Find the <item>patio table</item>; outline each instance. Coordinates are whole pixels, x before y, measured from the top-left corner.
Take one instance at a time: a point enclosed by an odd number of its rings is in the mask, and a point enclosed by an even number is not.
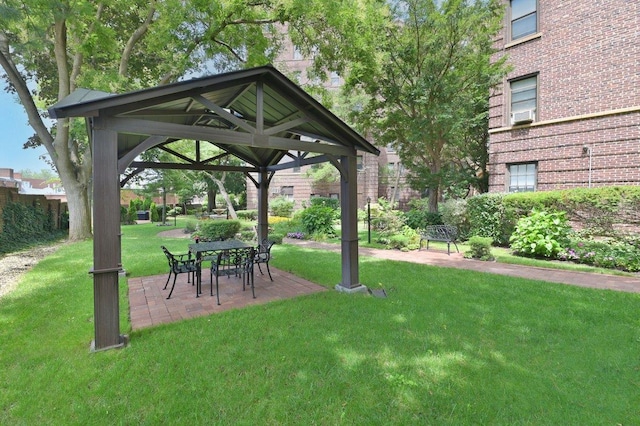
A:
[[[194,254],[196,258],[197,271],[196,272],[196,298],[201,294],[201,267],[203,260],[203,255],[211,256],[215,254],[216,255],[221,252],[252,247],[252,245],[239,240],[231,239],[219,241],[201,242],[191,244],[188,246],[189,252]]]

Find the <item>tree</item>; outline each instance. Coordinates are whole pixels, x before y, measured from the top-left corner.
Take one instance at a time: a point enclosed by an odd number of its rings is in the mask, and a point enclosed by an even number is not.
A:
[[[346,89],[354,91],[361,90],[370,96],[359,118],[372,130],[379,145],[393,145],[408,173],[407,180],[414,189],[429,192],[429,210],[435,213],[444,187],[454,187],[461,181],[478,185],[482,175],[475,167],[486,167],[486,138],[488,101],[490,90],[507,71],[503,61],[491,62],[493,36],[501,29],[503,8],[498,0],[471,1],[457,0],[409,0],[393,2],[392,21],[369,40],[361,42],[369,45],[375,56],[364,62],[358,61],[350,72]]]
[[[0,61],[8,89],[15,94],[25,109],[29,122],[36,133],[24,146],[44,145],[65,189],[69,205],[70,221],[69,237],[73,240],[91,237],[90,201],[92,168],[91,152],[84,124],[78,120],[61,119],[49,126],[41,111],[72,93],[78,86],[115,93],[173,82],[186,75],[250,67],[272,62],[279,50],[281,37],[279,23],[293,22],[290,34],[310,49],[314,40],[332,32],[327,30],[330,25],[321,12],[323,7],[331,9],[337,17],[361,1],[294,0],[282,1],[258,0],[245,2],[232,0],[187,2],[180,0],[113,0],[107,1],[71,0],[4,0],[0,5]]]

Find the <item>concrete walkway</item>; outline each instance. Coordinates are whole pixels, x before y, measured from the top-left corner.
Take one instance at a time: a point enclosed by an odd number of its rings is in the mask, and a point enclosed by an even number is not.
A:
[[[630,276],[621,276],[569,271],[500,263],[466,259],[460,253],[452,253],[448,255],[444,252],[431,249],[427,250],[404,252],[397,250],[385,250],[359,247],[359,256],[369,256],[384,259],[418,263],[442,267],[457,268],[545,281],[579,286],[583,287],[640,293],[640,275]],[[285,239],[285,243],[293,244],[303,247],[340,252],[340,246],[336,244],[314,242],[305,240]]]

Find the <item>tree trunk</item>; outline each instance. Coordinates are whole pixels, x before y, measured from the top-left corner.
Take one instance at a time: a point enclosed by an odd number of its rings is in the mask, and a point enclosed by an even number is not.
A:
[[[217,185],[221,195],[222,195],[226,202],[229,214],[229,216],[233,219],[238,219],[237,214],[234,209],[229,196],[226,190],[222,181],[212,176],[212,179],[216,184]]]
[[[65,180],[63,172],[61,175],[61,180],[66,193],[69,213],[69,239],[73,241],[83,240],[92,237],[91,226],[91,212],[87,188],[76,180],[69,179]]]

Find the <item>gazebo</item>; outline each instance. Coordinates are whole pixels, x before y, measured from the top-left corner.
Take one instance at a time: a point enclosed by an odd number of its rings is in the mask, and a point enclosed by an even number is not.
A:
[[[118,276],[122,270],[120,232],[120,188],[133,176],[146,168],[165,168],[199,170],[223,170],[244,172],[258,188],[258,239],[266,238],[268,233],[268,197],[270,180],[277,170],[329,161],[339,170],[341,179],[342,280],[335,289],[351,292],[366,289],[359,281],[357,218],[357,151],[378,155],[380,151],[271,65],[221,74],[117,95],[80,88],[48,109],[52,118],[83,117],[87,120],[93,154],[93,214],[94,250],[93,269],[95,337],[91,349],[100,350],[123,346],[126,338],[120,333],[119,315]],[[213,165],[219,157],[203,158],[200,147],[204,143],[210,143],[243,161],[243,167]],[[166,163],[137,161],[139,154],[153,147],[158,147],[173,155],[176,162]],[[195,158],[190,158],[172,150],[168,145],[179,140],[192,140],[195,145]]]

